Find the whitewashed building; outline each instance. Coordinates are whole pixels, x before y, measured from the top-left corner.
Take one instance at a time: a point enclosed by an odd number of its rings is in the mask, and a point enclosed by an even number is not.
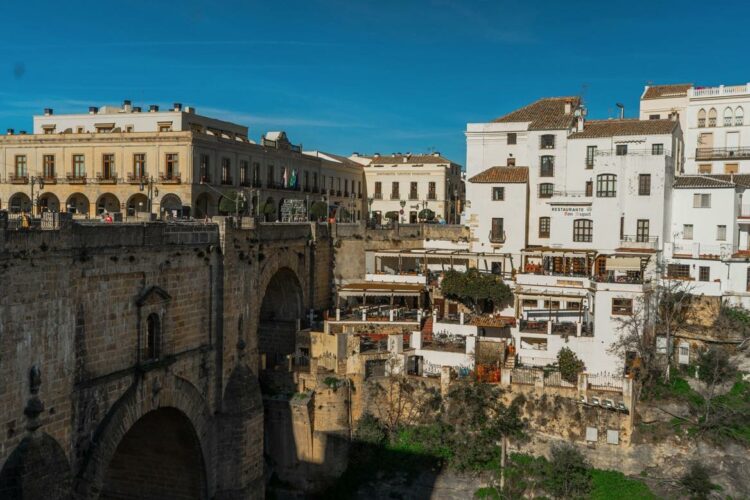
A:
[[[620,335],[619,319],[635,312],[637,302],[650,288],[665,241],[670,241],[671,188],[682,161],[682,132],[675,113],[668,119],[588,120],[578,97],[544,98],[492,122],[467,125],[467,221],[472,230],[472,249],[494,259],[492,270],[513,277],[514,312],[519,324],[511,330],[519,362],[529,365],[553,364],[560,349],[567,345],[579,355],[590,372],[616,371],[623,363],[608,349]]]

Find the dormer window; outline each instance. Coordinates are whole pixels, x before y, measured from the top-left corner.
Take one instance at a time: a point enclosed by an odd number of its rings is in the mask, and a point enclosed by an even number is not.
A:
[[[158,122],[159,132],[171,132],[172,130],[172,122]]]

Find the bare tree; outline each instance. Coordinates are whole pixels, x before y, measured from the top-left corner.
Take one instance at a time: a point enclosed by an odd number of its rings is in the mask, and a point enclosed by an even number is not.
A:
[[[673,362],[672,339],[679,326],[683,324],[688,311],[694,286],[687,281],[672,279],[664,276],[656,285],[651,293],[655,311],[655,331],[657,335],[664,334],[666,342],[667,357],[664,375],[666,381],[670,381],[671,367]]]

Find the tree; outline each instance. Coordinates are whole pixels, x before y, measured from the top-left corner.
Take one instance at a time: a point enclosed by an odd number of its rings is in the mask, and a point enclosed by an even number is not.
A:
[[[673,360],[672,346],[673,342],[672,338],[679,325],[683,324],[690,305],[692,285],[684,281],[666,278],[658,282],[652,293],[656,311],[655,324],[657,335],[664,334],[666,341],[667,357],[664,375],[669,382]]]
[[[705,408],[703,418],[703,424],[707,426],[712,424],[711,416],[712,404],[717,386],[733,379],[738,371],[735,365],[731,363],[728,353],[724,349],[718,348],[711,348],[700,355],[698,363],[698,372],[699,378],[707,385],[707,393],[705,397]]]
[[[371,413],[365,412],[358,421],[354,434],[354,439],[360,442],[378,446],[383,444],[386,439],[386,430],[378,418]]]
[[[428,208],[425,208],[419,212],[418,216],[420,220],[432,221],[435,217],[435,212]]]
[[[690,465],[685,473],[680,480],[680,485],[688,491],[692,499],[702,500],[708,498],[712,491],[719,489],[718,486],[710,481],[711,473],[708,467],[697,461],[693,461]]]
[[[585,370],[585,365],[583,361],[579,359],[573,351],[567,347],[562,347],[558,353],[557,358],[558,366],[563,379],[571,383],[577,383],[579,374]]]
[[[576,448],[568,443],[553,445],[551,450],[548,471],[543,482],[544,489],[555,498],[567,499],[578,498],[585,498],[591,490],[592,486],[591,471],[584,457]]]
[[[310,215],[316,220],[323,218],[327,218],[328,214],[328,207],[326,203],[322,201],[316,201],[311,204],[310,210]]]
[[[220,212],[232,215],[244,213],[247,207],[247,203],[243,193],[233,191],[225,194],[221,199],[219,205],[219,210]]]
[[[504,403],[502,390],[494,385],[465,379],[454,384],[447,395],[442,418],[452,429],[453,465],[459,469],[476,469],[498,458],[496,443],[500,440],[501,491],[504,485],[504,472],[507,454],[507,443],[509,438],[523,438],[526,422],[521,416],[521,409],[525,400],[522,395],[514,398],[509,405]]]
[[[441,284],[441,291],[448,298],[457,300],[478,312],[480,311],[480,306],[487,300],[497,307],[508,300],[512,295],[509,287],[496,276],[480,273],[478,269],[470,269],[465,272],[450,270],[446,272]]]

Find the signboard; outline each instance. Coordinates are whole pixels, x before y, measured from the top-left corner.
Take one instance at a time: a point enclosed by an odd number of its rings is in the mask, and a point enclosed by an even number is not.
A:
[[[558,215],[569,217],[592,217],[592,210],[591,206],[552,206],[551,208],[552,212]]]
[[[306,222],[307,220],[306,200],[296,199],[285,199],[281,206],[281,222]]]

